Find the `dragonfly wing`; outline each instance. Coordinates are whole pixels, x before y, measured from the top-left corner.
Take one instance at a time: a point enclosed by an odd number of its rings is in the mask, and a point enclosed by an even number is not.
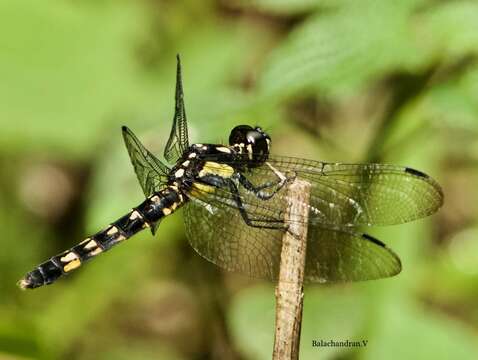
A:
[[[206,259],[227,270],[246,274],[253,277],[276,280],[278,276],[284,230],[258,228],[249,226],[245,222],[227,190],[218,189],[213,193],[207,192],[197,193],[185,207],[184,216],[187,236],[193,248]],[[375,279],[392,276],[400,272],[401,267],[399,258],[381,242],[367,235],[351,232],[338,227],[328,228],[316,221],[308,222],[307,256],[305,274],[305,280],[311,282],[343,282]],[[243,191],[241,196],[244,207],[250,217],[263,220],[265,224],[272,220],[281,223],[286,196],[279,196],[267,201],[258,200],[253,194]]]
[[[248,226],[241,216],[229,192],[218,188],[215,193],[197,192],[194,197],[190,196],[191,200],[184,206],[184,218],[187,237],[192,247],[203,257],[213,263],[229,271],[239,272],[253,277],[271,279],[275,278],[279,267],[281,245],[280,240],[282,235],[282,231],[267,229],[260,229]],[[258,216],[258,211],[250,211],[251,204],[246,204],[248,211]]]
[[[436,212],[443,203],[443,191],[437,182],[426,174],[410,168],[384,164],[351,164],[327,163],[295,158],[281,157],[272,157],[268,162],[282,173],[293,173],[298,177],[311,183],[311,193],[310,204],[312,208],[311,217],[324,224],[353,226],[366,225],[387,225],[403,223],[422,218]],[[272,171],[264,165],[252,171],[252,175],[259,179]]]
[[[130,129],[125,126],[123,126],[122,130],[124,141],[137,177],[145,196],[148,197],[154,193],[164,188],[166,185],[168,174],[170,169],[158,159],[148,150],[141,143]],[[154,236],[159,223],[152,225],[151,230]]]
[[[318,226],[309,225],[305,276],[306,281],[323,283],[334,282],[349,282],[384,278],[393,276],[401,272],[401,263],[399,257],[382,242],[368,235],[337,228],[325,228]]]
[[[165,159],[170,163],[175,163],[188,148],[189,146],[188,135],[187,122],[184,104],[184,97],[182,84],[181,67],[180,58],[178,54],[177,59],[177,77],[176,82],[175,105],[175,110],[171,132],[165,148],[164,155]]]

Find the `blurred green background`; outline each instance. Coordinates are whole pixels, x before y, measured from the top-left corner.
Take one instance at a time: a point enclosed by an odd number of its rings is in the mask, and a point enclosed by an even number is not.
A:
[[[368,230],[391,246],[401,257],[404,271],[396,278],[335,286],[306,286],[301,348],[301,359],[474,359],[478,352],[478,3],[473,1],[405,0],[222,0],[186,1],[0,0],[0,359],[268,359],[272,353],[274,310],[274,285],[223,272],[194,253],[184,235],[181,212],[163,222],[155,239],[146,231],[53,286],[22,293],[14,284],[33,266],[97,231],[143,200],[120,133],[120,125],[127,124],[156,154],[161,154],[168,136],[174,108],[175,53],[182,54],[185,97],[192,142],[225,142],[234,124],[262,125],[273,137],[273,153],[321,160],[351,162],[381,161],[414,167],[433,175],[444,187],[446,205],[433,217],[414,223]],[[369,340],[365,348],[312,347],[312,340]]]

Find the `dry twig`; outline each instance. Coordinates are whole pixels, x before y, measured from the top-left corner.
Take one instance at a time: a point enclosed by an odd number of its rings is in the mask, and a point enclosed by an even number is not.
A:
[[[306,254],[308,210],[308,206],[310,195],[310,186],[308,182],[296,179],[288,188],[288,201],[285,219],[286,223],[290,224],[288,230],[284,234],[282,247],[279,280],[276,289],[276,319],[275,338],[273,360],[284,359],[298,359],[303,305],[303,284]]]

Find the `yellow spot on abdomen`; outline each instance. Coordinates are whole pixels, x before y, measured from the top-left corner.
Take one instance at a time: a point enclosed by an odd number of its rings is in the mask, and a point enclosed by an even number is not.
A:
[[[152,202],[156,203],[160,201],[160,197],[157,195],[155,195],[149,198]]]
[[[134,210],[133,210],[130,215],[129,219],[131,220],[135,220],[139,218],[142,218],[141,214],[138,211]]]
[[[112,227],[108,230],[106,234],[110,236],[111,236],[117,233],[118,231],[118,229],[114,226],[110,226]]]
[[[89,254],[91,254],[91,256],[95,256],[101,253],[102,251],[103,250],[99,247],[97,248]]]
[[[94,240],[90,240],[84,247],[85,250],[90,250],[98,246],[97,242]]]
[[[71,252],[69,252],[64,256],[60,258],[60,261],[63,263],[67,263],[72,261],[78,258],[78,257],[75,253]]]
[[[79,259],[75,259],[64,266],[63,270],[64,272],[68,272],[73,270],[77,268],[81,265],[81,261]]]

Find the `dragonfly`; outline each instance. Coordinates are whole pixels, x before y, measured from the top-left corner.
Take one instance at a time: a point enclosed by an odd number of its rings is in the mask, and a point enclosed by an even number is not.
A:
[[[73,271],[89,260],[105,252],[148,227],[154,235],[163,219],[182,207],[187,238],[194,249],[204,258],[226,270],[243,273],[253,277],[274,280],[278,278],[283,236],[289,226],[285,214],[288,199],[287,186],[297,178],[310,183],[310,197],[307,204],[308,216],[303,225],[307,226],[307,251],[305,269],[305,281],[323,283],[351,282],[384,278],[398,274],[402,267],[399,257],[380,240],[359,231],[363,226],[400,224],[425,217],[437,211],[443,205],[443,193],[439,184],[423,172],[407,167],[379,163],[355,164],[324,162],[270,154],[271,138],[262,128],[243,125],[235,126],[230,133],[229,144],[189,144],[180,59],[177,55],[175,106],[172,128],[164,152],[164,157],[169,166],[152,154],[126,126],[122,127],[123,138],[138,180],[146,199],[126,214],[73,247],[45,261],[29,272],[18,283],[22,289],[31,289],[50,284]]]

